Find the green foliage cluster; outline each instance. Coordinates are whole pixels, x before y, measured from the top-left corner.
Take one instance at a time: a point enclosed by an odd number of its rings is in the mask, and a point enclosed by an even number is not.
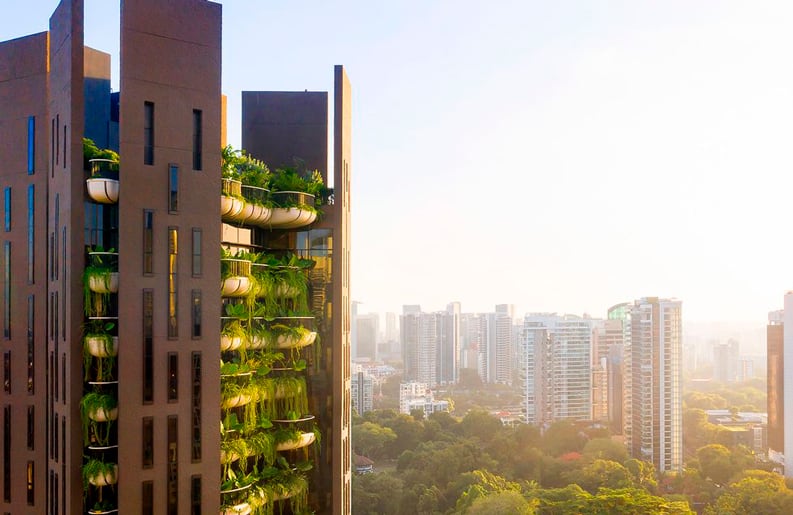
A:
[[[651,463],[629,457],[623,444],[611,438],[605,430],[568,422],[556,422],[543,431],[537,427],[523,424],[507,427],[485,411],[470,411],[461,419],[444,412],[419,418],[389,410],[378,410],[353,418],[352,445],[355,453],[373,458],[376,472],[353,477],[353,512],[364,514],[464,513],[569,514],[694,514],[693,507],[708,514],[737,513],[749,510],[759,513],[793,513],[793,491],[787,488],[781,476],[757,469],[767,466],[744,447],[707,444],[695,450],[682,474],[659,474]]]
[[[353,512],[358,513],[406,514],[411,513],[654,513],[692,514],[685,499],[667,499],[659,494],[655,470],[651,464],[628,458],[623,444],[612,440],[601,430],[566,422],[553,423],[543,434],[537,427],[523,424],[507,427],[485,411],[472,411],[460,420],[447,413],[434,413],[422,420],[390,410],[377,410],[356,418],[353,423],[352,444],[355,452],[376,459],[376,473],[353,477]]]

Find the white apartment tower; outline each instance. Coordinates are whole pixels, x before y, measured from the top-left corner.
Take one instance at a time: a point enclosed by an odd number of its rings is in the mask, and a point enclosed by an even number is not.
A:
[[[534,418],[534,423],[544,423],[560,420],[589,420],[592,416],[592,392],[591,355],[592,335],[594,320],[573,315],[529,314],[524,319],[519,359],[520,375],[525,394],[524,409],[527,422]]]

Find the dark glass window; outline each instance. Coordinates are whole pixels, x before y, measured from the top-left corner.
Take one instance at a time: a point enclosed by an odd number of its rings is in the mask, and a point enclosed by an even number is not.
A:
[[[60,215],[59,210],[59,194],[56,194],[55,198],[54,221],[55,225],[53,233],[51,233],[51,248],[52,254],[50,266],[51,267],[50,274],[50,279],[53,280],[58,279],[58,261],[59,255],[58,250],[59,242],[58,238],[59,218]],[[63,248],[66,249],[65,240],[65,226],[64,228],[64,241]]]
[[[67,144],[67,127],[66,123],[63,127],[63,156],[62,165],[65,170],[66,168],[66,164],[67,160],[66,157],[68,145]]]
[[[192,364],[192,390],[191,395],[192,429],[192,449],[191,458],[193,462],[201,461],[201,376],[202,356],[200,352],[192,352],[191,356]]]
[[[143,403],[148,404],[153,402],[153,386],[154,382],[153,375],[153,316],[153,289],[144,289],[143,292],[143,387]]]
[[[178,401],[178,354],[174,352],[170,352],[167,356],[168,362],[168,392],[167,397],[169,402]]]
[[[169,186],[168,209],[170,213],[174,213],[178,211],[179,191],[178,183],[179,181],[179,166],[171,163],[169,166]]]
[[[35,406],[28,406],[27,411],[27,450],[34,450],[35,440]]]
[[[27,134],[28,132],[27,151],[27,171],[30,176],[34,173],[35,165],[35,116],[29,116],[28,121]]]
[[[4,257],[3,261],[4,271],[4,277],[3,292],[4,304],[3,308],[4,336],[7,340],[11,338],[10,324],[11,320],[11,242],[7,240],[4,244]]]
[[[201,498],[202,494],[201,489],[201,475],[192,475],[191,478],[191,515],[201,515]]]
[[[4,392],[11,394],[11,356],[10,351],[5,351],[3,356],[4,360],[3,362]]]
[[[153,273],[153,211],[149,210],[144,210],[143,233],[143,272],[145,275],[149,275]]]
[[[34,295],[28,295],[27,312],[27,390],[28,394],[33,394],[35,385],[35,366],[34,361],[35,355],[34,326],[35,328],[34,309],[35,304]]]
[[[201,276],[202,270],[202,230],[199,228],[192,228],[192,276],[197,277]]]
[[[66,402],[66,356],[64,352],[61,356],[62,357],[61,362],[61,378],[62,382],[61,395],[61,401],[64,405]]]
[[[5,502],[11,502],[11,407],[7,404],[4,408],[4,418],[3,423],[4,427],[3,436],[3,454],[4,458],[3,469],[3,497]]]
[[[167,515],[178,515],[178,418],[174,415],[170,415],[167,420]]]
[[[201,297],[201,290],[192,290],[191,296],[192,318],[191,328],[192,327],[191,335],[193,339],[200,339],[202,330],[202,320]]]
[[[35,498],[34,481],[34,461],[27,461],[26,481],[27,487],[26,486],[27,496],[27,504],[33,507]]]
[[[8,232],[11,230],[11,214],[12,210],[11,201],[11,186],[4,188],[4,223],[5,231]]]
[[[178,228],[169,226],[168,231],[168,331],[168,338],[174,339],[178,337],[177,300],[177,289],[178,269],[177,265],[178,249]]]
[[[56,462],[60,460],[59,433],[59,427],[60,429],[59,420],[59,415],[56,413],[54,417],[53,429],[51,439],[52,448],[51,453],[53,455]]]
[[[144,469],[153,467],[154,454],[153,431],[153,417],[144,417],[142,420],[142,466]]]
[[[154,165],[154,104],[151,102],[144,102],[144,165]]]
[[[144,481],[142,484],[142,494],[141,515],[150,515],[154,513],[153,504],[153,481]]]
[[[28,210],[27,215],[28,228],[27,235],[27,246],[28,258],[27,262],[28,284],[34,284],[34,259],[35,253],[34,244],[35,226],[34,222],[35,204],[35,189],[33,184],[28,186],[27,206]]]
[[[202,170],[202,110],[193,110],[193,170]]]

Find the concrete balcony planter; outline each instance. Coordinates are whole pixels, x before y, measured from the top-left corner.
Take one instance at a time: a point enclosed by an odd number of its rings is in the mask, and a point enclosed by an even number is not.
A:
[[[87,463],[83,466],[82,473],[84,481],[98,487],[102,487],[116,484],[118,477],[118,466],[114,463],[105,463],[96,459],[89,459]]]
[[[254,287],[254,282],[251,275],[251,262],[247,260],[241,259],[223,258],[221,261],[221,274],[222,278],[221,289],[221,295],[225,297],[243,297],[249,294]]]
[[[95,202],[105,204],[117,204],[119,197],[119,181],[110,179],[100,178],[90,178],[86,180],[86,186],[89,197]]]
[[[245,199],[246,204],[250,207],[250,213],[245,222],[250,225],[254,225],[262,227],[266,227],[272,215],[272,210],[268,206],[269,190],[259,187],[248,185],[242,185],[242,194]]]
[[[245,203],[242,198],[241,189],[241,182],[236,180],[223,178],[222,181],[221,204],[220,208],[221,214],[221,219],[224,221],[234,222],[236,217],[242,212]]]
[[[96,409],[87,413],[88,418],[96,422],[104,422],[113,421],[117,420],[118,416],[118,407],[107,410],[100,407]]]
[[[252,507],[246,502],[245,502],[232,506],[221,508],[220,515],[249,515],[252,511]]]
[[[291,440],[279,443],[275,446],[277,451],[285,451],[299,449],[305,447],[314,443],[315,439],[315,434],[312,432],[303,432],[297,440]]]
[[[317,332],[311,331],[298,336],[292,334],[278,335],[275,342],[275,348],[280,349],[293,349],[302,348],[313,344],[316,340]]]
[[[84,345],[87,352],[92,356],[102,358],[115,357],[118,353],[118,337],[113,336],[109,338],[105,335],[95,335],[93,336],[86,336],[84,340]]]
[[[114,204],[118,202],[119,196],[118,163],[112,160],[106,159],[93,159],[89,161],[91,169],[91,177],[86,180],[86,186],[89,197],[95,202],[105,204]]]
[[[229,409],[238,407],[243,406],[249,403],[253,400],[251,395],[245,393],[241,393],[236,395],[228,397],[222,401],[222,408]]]
[[[101,275],[92,275],[88,277],[88,285],[90,290],[95,293],[107,294],[108,293],[117,293],[119,285],[119,272],[111,272],[103,276]]]
[[[233,351],[239,349],[243,344],[243,340],[240,336],[221,335],[220,348],[221,352],[229,351]]]
[[[303,192],[289,191],[273,192],[271,196],[276,206],[283,206],[274,208],[269,223],[270,227],[276,229],[293,229],[306,226],[314,222],[317,217],[317,211],[309,207],[314,205],[314,196]]]

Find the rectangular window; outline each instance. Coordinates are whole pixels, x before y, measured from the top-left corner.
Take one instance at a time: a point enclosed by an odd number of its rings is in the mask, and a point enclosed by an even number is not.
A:
[[[178,515],[178,455],[177,451],[178,447],[178,420],[176,415],[170,415],[167,420],[167,515]]]
[[[59,435],[59,415],[56,413],[54,416],[53,431],[51,436],[51,440],[52,448],[51,452],[56,462],[60,460]]]
[[[11,320],[11,241],[5,241],[3,251],[4,257],[3,261],[4,271],[3,279],[4,277],[3,292],[4,304],[3,308],[4,336],[7,340],[11,338],[10,324]]]
[[[144,289],[143,292],[143,387],[143,404],[149,404],[153,402],[153,386],[154,382],[153,365],[153,289]]]
[[[28,224],[27,239],[27,244],[28,258],[27,262],[28,284],[34,284],[34,258],[35,254],[34,245],[35,226],[34,222],[35,204],[35,189],[33,184],[28,186],[27,205],[27,220]]]
[[[7,404],[4,408],[4,418],[3,423],[4,427],[3,436],[3,454],[4,458],[3,469],[3,497],[5,502],[11,502],[11,407]]]
[[[61,367],[61,379],[62,383],[61,394],[61,401],[65,406],[66,402],[66,389],[67,391],[66,382],[66,354],[62,352]]]
[[[153,417],[144,417],[142,420],[142,469],[153,468],[154,451],[153,434]]]
[[[168,362],[168,392],[167,397],[169,402],[173,402],[178,400],[178,354],[174,352],[169,352],[167,356]]]
[[[201,414],[201,378],[202,356],[200,352],[192,352],[191,356],[192,364],[192,390],[191,394],[192,428],[192,454],[191,458],[193,462],[197,462],[201,460]]]
[[[28,394],[33,394],[35,385],[35,366],[34,362],[35,354],[35,350],[34,325],[35,327],[34,312],[35,302],[34,295],[28,295],[27,310],[27,390]]]
[[[3,361],[4,392],[10,394],[11,392],[11,356],[10,351],[5,351],[3,356],[4,362]]]
[[[192,228],[192,277],[200,277],[202,273],[202,230],[199,228]]]
[[[27,411],[27,450],[34,450],[35,440],[35,406],[28,406]]]
[[[153,504],[153,481],[144,481],[142,484],[142,489],[141,493],[142,497],[141,510],[141,515],[150,515],[154,513]]]
[[[168,231],[168,326],[167,333],[169,339],[173,339],[178,338],[177,299],[178,292],[177,290],[178,270],[177,266],[178,248],[178,228],[169,226]]]
[[[201,515],[201,495],[202,497],[201,488],[201,475],[192,475],[191,478],[191,515]]]
[[[144,165],[154,165],[154,104],[151,102],[144,102]]]
[[[12,210],[11,201],[11,186],[4,188],[4,223],[5,231],[8,232],[11,230],[11,214]]]
[[[51,262],[51,280],[58,280],[58,255],[59,257],[58,249],[59,243],[58,239],[59,217],[59,193],[55,197],[54,230],[51,234],[51,249],[52,253]],[[64,233],[64,240],[63,247],[66,248],[65,235],[65,231]]]
[[[27,464],[27,474],[26,472],[27,485],[26,489],[27,491],[27,504],[33,507],[35,498],[34,483],[34,461],[28,461]]]
[[[178,211],[179,190],[178,186],[179,166],[171,163],[169,166],[169,188],[168,207],[169,213],[174,213]]]
[[[28,175],[33,175],[35,168],[35,116],[29,116],[27,130],[28,135],[27,146],[27,169]]]
[[[63,156],[62,165],[65,170],[66,168],[67,160],[66,158],[68,145],[67,144],[67,126],[66,123],[63,127]]]
[[[149,275],[153,274],[153,210],[144,210],[143,231],[143,275]]]
[[[192,312],[191,337],[194,339],[200,339],[202,330],[202,321],[201,298],[201,290],[192,290],[191,297]]]
[[[202,170],[202,110],[193,110],[193,170]]]

